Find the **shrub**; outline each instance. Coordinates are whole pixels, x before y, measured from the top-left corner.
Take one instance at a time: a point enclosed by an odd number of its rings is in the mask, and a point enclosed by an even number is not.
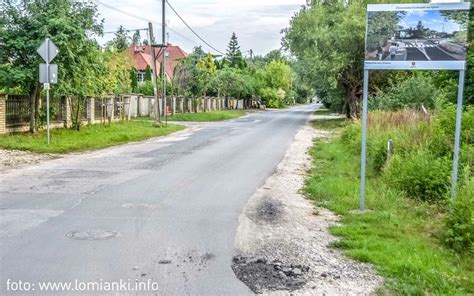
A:
[[[421,107],[422,105],[428,108],[434,108],[438,103],[438,95],[441,95],[429,77],[417,75],[390,87],[377,95],[377,96],[370,99],[369,105],[371,109],[396,110],[402,109],[406,107]]]
[[[437,114],[437,118],[435,124],[437,128],[440,135],[445,137],[451,144],[454,140],[455,127],[456,117],[456,105],[448,105]],[[474,106],[467,106],[463,112],[462,117],[462,142],[465,144],[474,144]]]
[[[136,90],[137,92],[147,96],[153,96],[154,94],[154,89],[152,81],[146,80],[139,84]]]
[[[278,90],[267,87],[264,87],[260,92],[260,94],[267,107],[274,108],[279,108],[284,107],[283,100],[285,96],[285,94],[283,90],[278,89]]]
[[[474,254],[474,179],[472,179],[465,187],[460,190],[458,197],[451,202],[451,208],[448,214],[444,219],[445,229],[443,238],[446,245],[459,253],[463,253]]]
[[[401,191],[405,192],[409,197],[425,201],[436,201],[444,198],[449,188],[451,171],[451,160],[447,158],[434,157],[431,153],[425,151],[421,151],[410,155],[402,156],[396,155],[392,160],[385,172],[385,176],[388,184]]]

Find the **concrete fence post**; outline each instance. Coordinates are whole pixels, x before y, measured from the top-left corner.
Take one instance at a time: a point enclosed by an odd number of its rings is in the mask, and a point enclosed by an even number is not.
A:
[[[66,128],[70,127],[72,123],[71,110],[71,98],[66,96],[62,96],[61,99],[61,107],[62,105],[61,115],[63,122],[65,128]]]
[[[184,97],[181,97],[180,100],[180,107],[181,113],[184,113]]]
[[[138,94],[137,97],[137,117],[140,117],[141,115],[141,111],[140,106],[142,98],[142,95]]]
[[[6,95],[0,94],[0,134],[6,134]]]
[[[171,111],[173,116],[176,112],[176,97],[174,96],[171,97],[172,104],[171,104],[172,106]]]
[[[93,124],[95,120],[95,100],[93,97],[89,97],[88,99],[87,106],[87,114],[88,124]]]
[[[109,96],[106,100],[106,116],[109,123],[113,120],[114,116],[113,112],[114,110],[114,98]]]
[[[132,105],[132,96],[124,96],[123,99],[123,104],[122,108],[124,115],[124,116],[126,119],[126,121],[130,121],[131,117],[132,109],[131,111]]]

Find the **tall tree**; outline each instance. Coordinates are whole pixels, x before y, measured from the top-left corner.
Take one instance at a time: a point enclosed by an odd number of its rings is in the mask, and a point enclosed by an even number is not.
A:
[[[292,19],[289,28],[284,31],[284,45],[297,59],[297,68],[302,76],[318,91],[318,96],[335,109],[343,109],[348,117],[354,118],[358,115],[359,103],[358,93],[361,87],[363,67],[365,27],[365,5],[358,1],[349,2],[340,0],[321,4],[316,3],[302,8]]]
[[[232,67],[237,68],[244,68],[245,66],[245,61],[243,58],[238,41],[236,34],[233,32],[230,40],[228,45],[225,60],[226,64],[227,64]]]
[[[108,45],[111,46],[115,47],[118,51],[122,51],[127,49],[130,43],[130,38],[128,35],[128,31],[121,25],[120,25],[115,34],[115,36]]]
[[[197,84],[198,82],[200,92],[205,96],[211,89],[211,84],[210,82],[217,69],[216,65],[214,62],[212,55],[208,53],[203,60],[203,58],[199,59],[196,65],[196,77],[195,77]]]
[[[38,64],[43,62],[36,52],[36,49],[46,37],[50,37],[53,42],[58,46],[60,52],[54,61],[59,67],[58,84],[52,87],[56,95],[94,95],[102,89],[100,84],[102,80],[98,79],[104,71],[97,42],[89,37],[93,35],[102,33],[102,22],[98,20],[97,6],[88,2],[60,0],[52,0],[48,1],[40,0],[25,1],[17,0],[3,0],[0,4],[0,11],[2,11],[2,22],[0,40],[2,47],[0,51],[0,84],[8,89],[17,88],[30,95],[30,131],[35,132],[35,119],[38,112],[38,101],[40,90],[40,85],[38,81]]]

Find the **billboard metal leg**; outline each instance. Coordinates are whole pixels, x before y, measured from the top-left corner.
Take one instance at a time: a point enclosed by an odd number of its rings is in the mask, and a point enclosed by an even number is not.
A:
[[[455,139],[454,146],[453,165],[452,182],[451,195],[452,199],[456,197],[458,175],[459,157],[460,144],[461,128],[462,112],[463,98],[464,80],[465,74],[465,70],[460,70],[459,75],[458,94],[457,105],[456,120]]]
[[[369,74],[369,70],[364,70],[363,93],[363,103],[362,126],[362,136],[361,159],[361,169],[360,192],[360,210],[365,210],[365,186],[366,164],[366,150],[367,128],[367,120],[368,98],[368,92]]]

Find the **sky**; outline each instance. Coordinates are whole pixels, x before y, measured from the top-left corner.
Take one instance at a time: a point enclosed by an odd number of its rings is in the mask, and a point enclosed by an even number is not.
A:
[[[444,28],[444,32],[450,33],[461,30],[461,27],[456,23],[446,19],[441,15],[439,11],[435,10],[421,10],[417,11],[411,11],[407,13],[400,22],[400,25],[407,27],[411,27],[416,28],[418,21],[422,21],[423,26],[428,28],[434,30],[442,32]]]
[[[189,25],[211,45],[224,53],[232,33],[236,32],[241,49],[244,53],[250,49],[256,54],[262,55],[271,50],[281,48],[281,29],[288,27],[290,18],[301,6],[305,4],[307,0],[168,0],[171,4]],[[128,29],[148,28],[148,20],[154,21],[155,38],[161,41],[161,0],[100,0],[98,6],[101,19],[105,19],[104,26],[104,32],[114,31],[121,25]],[[204,50],[214,52],[188,30],[167,5],[166,10],[167,15],[166,19],[169,35],[169,42],[181,46],[185,51],[190,52],[194,46],[202,45]],[[142,18],[132,17],[101,4],[100,2]],[[102,43],[113,38],[114,34],[105,34],[103,38],[98,39]],[[146,31],[142,31],[142,38],[145,38]]]

